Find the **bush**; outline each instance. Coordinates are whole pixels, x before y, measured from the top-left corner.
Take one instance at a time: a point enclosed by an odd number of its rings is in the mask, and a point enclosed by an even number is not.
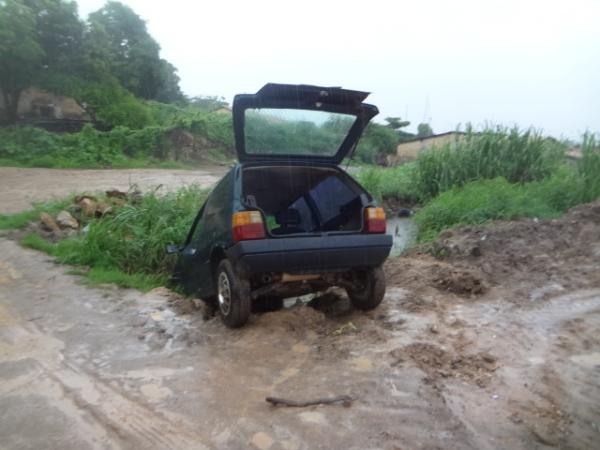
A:
[[[165,255],[165,245],[173,243],[182,243],[185,239],[194,218],[207,196],[207,191],[194,187],[188,187],[160,196],[150,193],[143,195],[139,204],[127,204],[117,210],[114,214],[91,222],[86,234],[58,242],[55,254],[60,262],[87,266],[109,270],[118,270],[127,274],[142,274],[160,276],[166,276],[172,271],[173,259]]]
[[[586,187],[586,180],[581,177],[571,168],[563,166],[550,177],[539,181],[521,184],[511,183],[503,178],[475,181],[458,188],[454,188],[439,195],[424,206],[414,217],[419,227],[419,241],[427,241],[433,239],[443,230],[462,224],[480,224],[493,220],[509,220],[527,217],[547,218],[556,217],[571,207],[597,198],[600,194],[592,198]]]
[[[564,146],[553,139],[544,137],[534,130],[520,131],[517,127],[509,129],[499,126],[495,128],[488,128],[477,134],[471,128],[453,144],[447,145],[440,149],[431,149],[418,154],[414,176],[415,189],[421,201],[425,201],[445,191],[479,179],[492,179],[500,176],[511,182],[528,182],[543,179],[555,171],[564,155]]]
[[[411,163],[391,168],[369,167],[361,169],[357,176],[358,180],[365,189],[381,202],[382,200],[391,198],[404,201],[411,203],[417,199],[417,195],[413,181],[415,167],[415,163]]]
[[[108,129],[118,126],[128,127],[133,129],[140,128],[151,124],[152,118],[146,105],[123,87],[114,79],[109,79],[102,82],[91,82],[82,84],[75,94],[77,98],[86,103],[86,108],[93,117],[94,120],[101,128]]]

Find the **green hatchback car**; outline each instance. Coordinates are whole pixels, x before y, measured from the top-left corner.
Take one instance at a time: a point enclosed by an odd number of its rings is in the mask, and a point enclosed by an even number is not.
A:
[[[366,125],[379,112],[375,106],[363,102],[368,93],[338,88],[297,85],[267,84],[255,94],[236,95],[233,104],[233,121],[238,161],[216,186],[194,220],[185,243],[168,247],[168,251],[179,255],[173,278],[189,292],[217,304],[224,323],[230,327],[241,327],[248,319],[254,302],[273,310],[282,307],[284,298],[325,290],[332,285],[346,289],[353,306],[364,311],[377,307],[385,295],[385,277],[381,267],[391,249],[392,237],[386,234],[385,214],[370,194],[338,165],[353,151]]]

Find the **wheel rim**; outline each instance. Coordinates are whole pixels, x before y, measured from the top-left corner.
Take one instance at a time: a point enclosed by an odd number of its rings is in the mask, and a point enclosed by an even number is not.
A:
[[[231,307],[231,288],[229,280],[227,274],[224,272],[220,272],[218,279],[218,297],[219,307],[223,315],[226,316],[229,314]]]

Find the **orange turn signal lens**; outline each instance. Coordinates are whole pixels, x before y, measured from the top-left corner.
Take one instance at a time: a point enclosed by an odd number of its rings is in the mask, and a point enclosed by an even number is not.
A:
[[[369,207],[365,209],[365,232],[370,233],[386,233],[386,218],[384,209],[380,207]]]
[[[233,237],[234,241],[257,239],[265,238],[265,232],[264,223],[260,211],[243,211],[234,213],[232,217],[232,223]]]

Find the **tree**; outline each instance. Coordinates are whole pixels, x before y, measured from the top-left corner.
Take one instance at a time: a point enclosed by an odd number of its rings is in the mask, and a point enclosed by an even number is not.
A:
[[[89,16],[91,39],[96,47],[102,51],[111,74],[115,76],[124,87],[140,98],[164,101],[179,101],[184,99],[179,87],[179,79],[174,66],[159,56],[160,46],[152,37],[147,30],[146,24],[131,8],[116,1],[110,1],[103,7]]]
[[[199,108],[210,112],[215,111],[221,108],[226,108],[230,107],[224,97],[212,96],[197,96],[189,99],[190,104]]]
[[[81,49],[84,27],[78,16],[76,3],[59,0],[0,0],[0,81],[7,112],[7,123],[14,123],[17,118],[18,101],[23,90],[33,85],[53,89],[65,75],[76,72],[77,59]]]
[[[10,124],[16,122],[18,105],[22,91],[29,86],[38,76],[42,61],[45,55],[37,40],[35,15],[31,9],[20,2],[15,0],[1,0],[0,5],[0,84],[6,111],[5,121]]]
[[[434,133],[430,125],[426,123],[420,123],[418,126],[417,133],[417,137],[421,138],[425,137],[432,136]]]
[[[406,127],[410,125],[410,121],[404,121],[399,117],[386,117],[385,120],[387,123],[387,127],[392,129],[396,131],[398,131],[402,128]]]

